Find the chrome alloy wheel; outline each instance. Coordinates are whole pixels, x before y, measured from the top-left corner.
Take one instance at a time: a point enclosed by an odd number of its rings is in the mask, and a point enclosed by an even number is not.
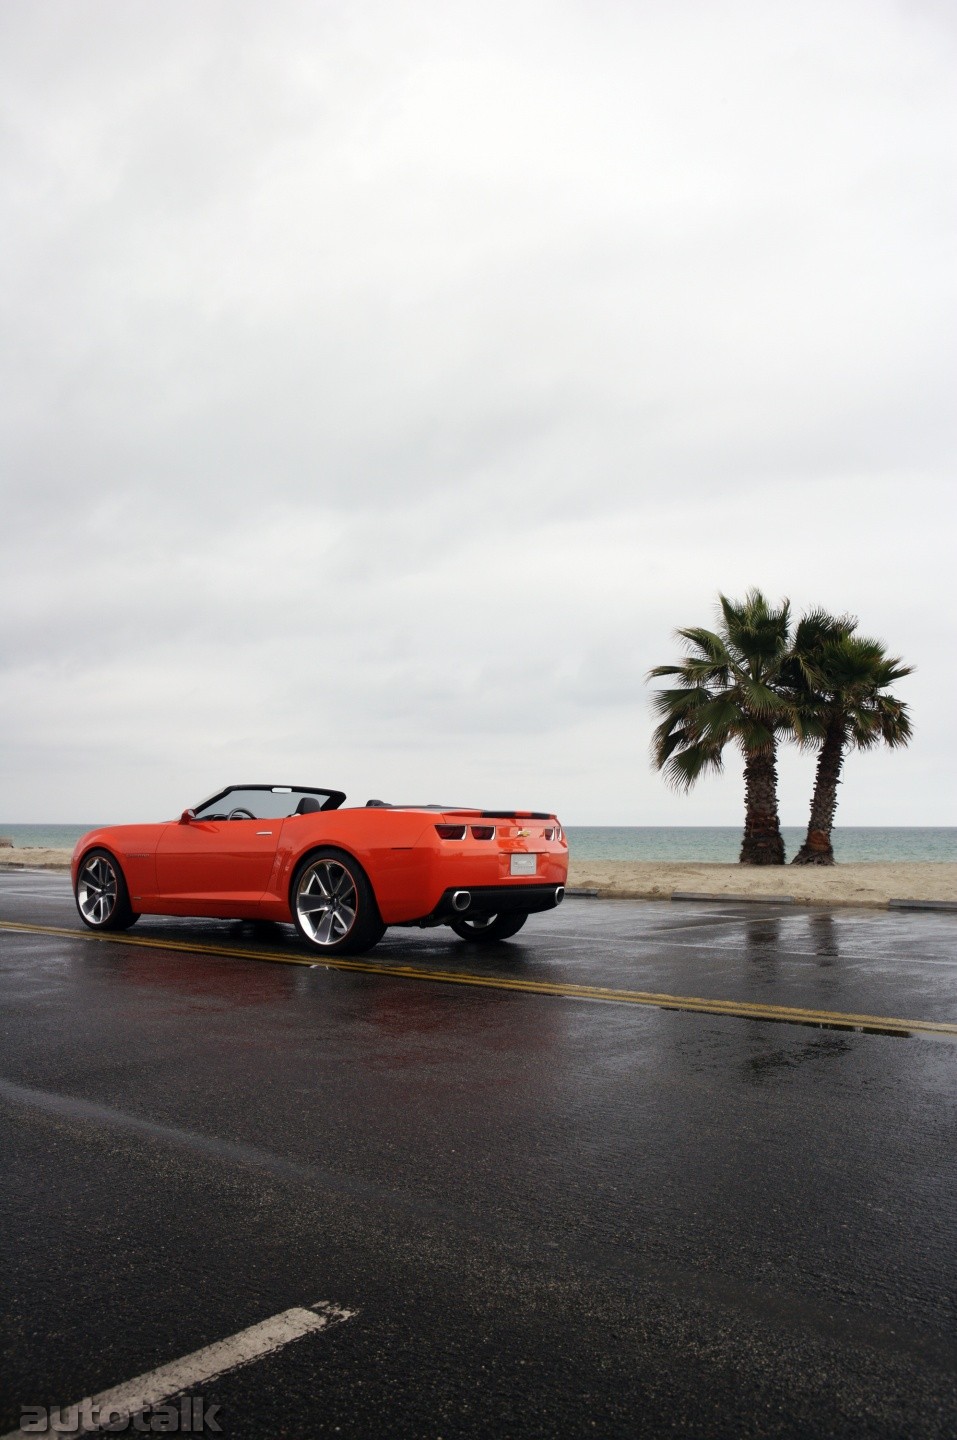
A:
[[[78,906],[84,919],[92,926],[103,926],[113,915],[117,905],[119,891],[117,875],[113,866],[104,855],[94,855],[84,862],[79,873],[76,893]]]
[[[297,915],[301,930],[317,946],[334,946],[348,935],[355,925],[358,909],[358,896],[355,881],[344,865],[333,859],[321,859],[308,866],[302,873],[297,888],[295,902]]]

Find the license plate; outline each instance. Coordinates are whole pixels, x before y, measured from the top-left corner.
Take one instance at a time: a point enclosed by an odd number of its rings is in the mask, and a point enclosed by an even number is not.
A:
[[[536,874],[537,858],[536,854],[514,853],[510,857],[510,875],[515,876],[526,876]]]

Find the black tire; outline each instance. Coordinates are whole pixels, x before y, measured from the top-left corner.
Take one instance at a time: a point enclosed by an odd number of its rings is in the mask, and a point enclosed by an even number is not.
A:
[[[514,913],[481,917],[456,919],[450,922],[451,927],[460,938],[469,942],[488,943],[508,939],[517,933],[524,925],[528,917],[527,913]]]
[[[312,950],[328,955],[365,953],[379,943],[387,928],[381,919],[372,886],[359,863],[346,853],[331,847],[310,853],[298,866],[290,891],[290,909],[296,928]]]
[[[78,870],[74,896],[80,918],[91,930],[110,931],[129,929],[140,917],[132,908],[127,887],[119,861],[106,849],[93,849],[84,856]]]

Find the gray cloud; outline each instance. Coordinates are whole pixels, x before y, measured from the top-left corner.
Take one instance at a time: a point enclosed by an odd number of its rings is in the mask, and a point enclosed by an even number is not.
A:
[[[934,5],[597,5],[151,5],[30,1],[0,15],[0,215],[9,279],[0,303],[0,459],[3,481],[3,812],[9,820],[168,813],[230,776],[317,779],[358,791],[558,805],[569,821],[735,822],[740,782],[734,773],[679,802],[648,772],[645,668],[670,656],[674,625],[709,619],[715,592],[750,586],[851,610],[921,669],[907,685],[919,732],[910,753],[855,761],[845,788],[845,822],[947,823],[953,812],[944,690],[952,639],[947,522],[954,518],[953,18]],[[784,764],[785,819],[803,820],[810,764],[797,756]]]

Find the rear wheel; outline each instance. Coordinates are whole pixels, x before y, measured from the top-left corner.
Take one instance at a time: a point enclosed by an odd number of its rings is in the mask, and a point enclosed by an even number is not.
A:
[[[524,925],[528,917],[528,913],[520,913],[456,919],[450,922],[451,927],[458,936],[464,940],[484,943],[508,939],[519,931]]]
[[[297,929],[312,948],[327,954],[366,952],[378,943],[387,929],[381,919],[371,884],[358,862],[341,851],[327,850],[313,853],[300,866],[292,883],[291,909]]]
[[[139,919],[139,915],[132,911],[127,887],[119,864],[109,852],[99,849],[88,852],[79,868],[75,890],[76,905],[82,921],[90,928],[96,930],[122,930],[130,927]]]

